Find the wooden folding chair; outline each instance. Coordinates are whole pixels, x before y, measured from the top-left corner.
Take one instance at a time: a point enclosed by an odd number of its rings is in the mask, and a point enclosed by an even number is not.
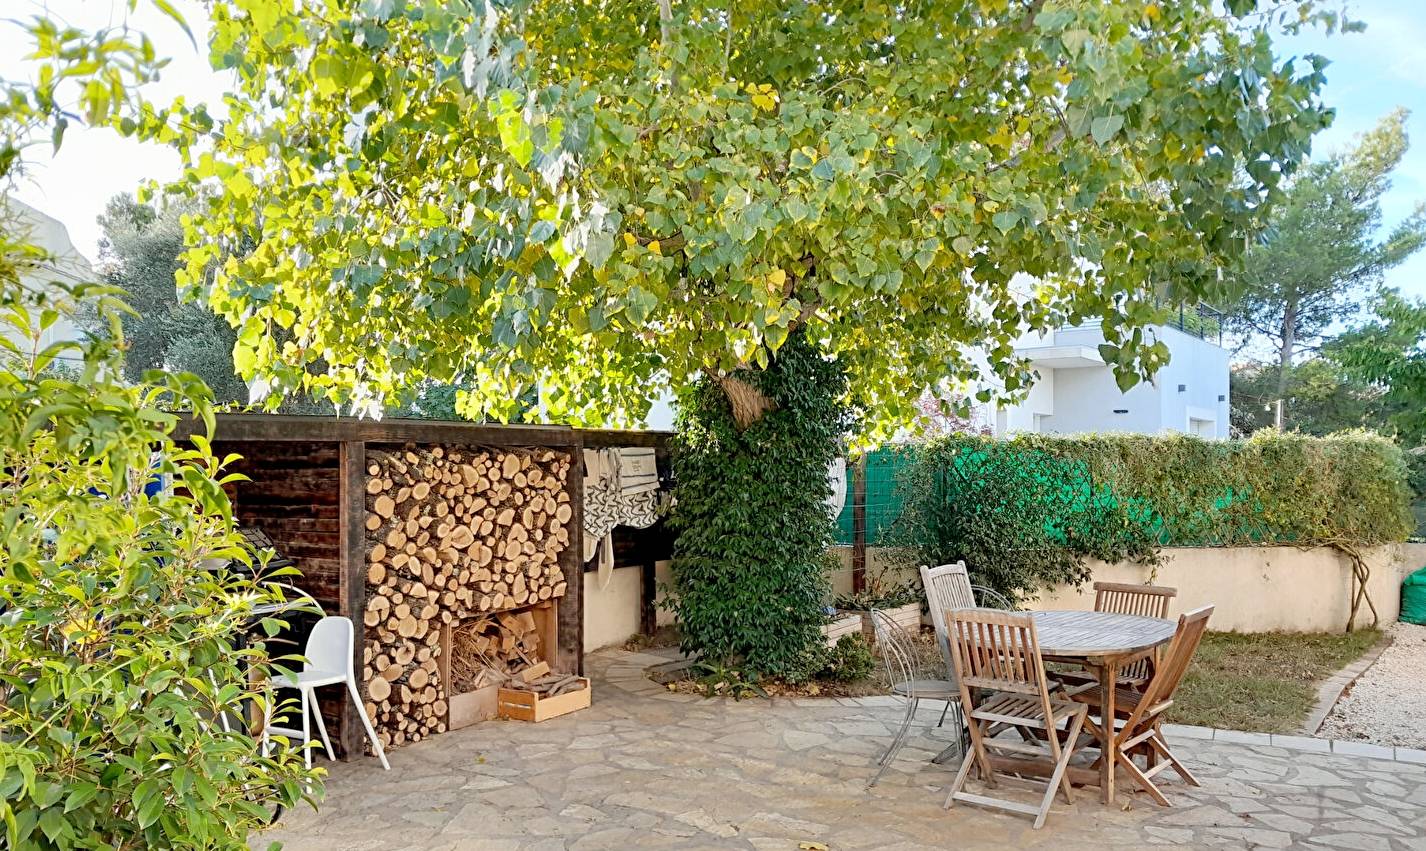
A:
[[[1198,781],[1171,751],[1162,733],[1164,716],[1202,638],[1214,607],[1206,606],[1180,616],[1174,636],[1163,658],[1143,692],[1120,688],[1115,693],[1115,719],[1101,719],[1101,728],[1116,726],[1116,761],[1160,806],[1172,805],[1153,782],[1155,776],[1170,766],[1190,785],[1199,786]],[[1096,689],[1076,694],[1073,699],[1095,707],[1100,705],[1101,693]],[[1136,751],[1145,755],[1146,765],[1142,770],[1133,760]]]
[[[1034,828],[1042,827],[1057,789],[1072,803],[1071,785],[1066,770],[1088,708],[1071,700],[1050,696],[1032,615],[984,609],[954,609],[945,613],[953,662],[973,752],[964,759],[944,803],[948,809],[956,800],[1034,816]],[[1049,756],[1050,769],[1045,791],[1039,806],[962,791],[973,764],[979,766],[981,778],[992,789],[998,785],[990,751],[1001,751],[1039,759]],[[992,738],[992,726],[1013,726],[1026,733],[1022,742]],[[1066,722],[1065,738],[1060,740],[1059,723]]]
[[[1169,587],[1121,583],[1095,582],[1093,586],[1095,593],[1094,611],[1166,619],[1171,602],[1177,595],[1177,589]],[[1152,675],[1155,658],[1146,657],[1125,666],[1119,673],[1118,682],[1122,686],[1141,691]],[[1071,694],[1099,687],[1096,679],[1088,674],[1077,671],[1054,673],[1054,678]]]

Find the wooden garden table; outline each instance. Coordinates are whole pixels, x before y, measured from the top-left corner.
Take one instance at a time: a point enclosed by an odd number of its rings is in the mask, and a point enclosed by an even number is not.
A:
[[[1101,723],[1097,725],[1087,719],[1085,726],[1100,742],[1101,754],[1098,778],[1080,768],[1073,779],[1086,783],[1099,782],[1105,803],[1113,803],[1116,761],[1114,729],[1115,709],[1115,687],[1120,671],[1124,666],[1147,656],[1172,639],[1176,628],[1174,621],[1140,616],[1089,611],[1041,611],[1032,613],[1035,622],[1037,638],[1042,657],[1049,661],[1068,662],[1082,665],[1095,675],[1101,691]]]

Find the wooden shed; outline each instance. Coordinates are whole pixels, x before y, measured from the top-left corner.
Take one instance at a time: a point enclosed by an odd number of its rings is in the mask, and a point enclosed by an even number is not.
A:
[[[528,626],[528,644],[555,670],[580,674],[583,668],[582,451],[585,445],[664,445],[662,433],[587,431],[540,425],[490,425],[414,420],[231,414],[218,416],[213,452],[242,456],[228,468],[249,479],[229,487],[238,523],[262,530],[303,572],[297,586],[314,597],[327,613],[349,616],[356,628],[354,663],[374,725],[384,740],[396,746],[448,729],[452,699],[451,632],[476,619]],[[334,727],[334,743],[345,756],[363,750],[361,729],[352,706],[335,691],[321,703]]]

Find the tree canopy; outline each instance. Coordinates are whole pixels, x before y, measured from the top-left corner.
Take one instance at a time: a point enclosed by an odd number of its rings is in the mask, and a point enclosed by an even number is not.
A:
[[[227,114],[192,161],[189,184],[220,183],[222,191],[190,224],[187,284],[206,288],[216,309],[240,326],[235,362],[244,376],[271,372],[279,388],[305,386],[371,411],[395,388],[427,380],[468,384],[464,413],[508,417],[524,392],[537,386],[546,415],[575,422],[626,422],[641,415],[658,389],[765,365],[790,333],[801,330],[847,370],[850,394],[874,432],[914,419],[921,392],[995,373],[1015,393],[1030,375],[1011,347],[1021,332],[1102,317],[1111,359],[1129,381],[1161,365],[1168,352],[1140,332],[1164,301],[1193,301],[1211,288],[1256,228],[1281,183],[1331,116],[1316,96],[1324,78],[1320,56],[1276,63],[1268,32],[1286,21],[1327,20],[1307,3],[1093,2],[989,0],[901,5],[876,2],[437,2],[433,0],[335,0],[302,4],[216,0],[211,56],[239,77]]]
[[[1405,124],[1409,112],[1398,108],[1360,138],[1352,148],[1307,166],[1292,179],[1284,202],[1273,217],[1267,237],[1250,248],[1236,282],[1241,294],[1231,313],[1230,325],[1250,339],[1266,340],[1274,350],[1276,384],[1271,400],[1286,399],[1292,380],[1292,365],[1297,354],[1317,349],[1333,325],[1353,316],[1371,288],[1380,283],[1384,271],[1398,264],[1426,244],[1426,204],[1419,204],[1414,213],[1382,235],[1381,198],[1391,186],[1391,177],[1409,147]]]

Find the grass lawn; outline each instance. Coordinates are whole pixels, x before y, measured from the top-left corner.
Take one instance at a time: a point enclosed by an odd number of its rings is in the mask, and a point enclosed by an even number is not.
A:
[[[1298,733],[1316,699],[1317,687],[1323,680],[1356,659],[1376,643],[1381,634],[1375,630],[1364,630],[1349,634],[1246,634],[1209,632],[1203,640],[1169,711],[1170,722],[1258,732]]]

